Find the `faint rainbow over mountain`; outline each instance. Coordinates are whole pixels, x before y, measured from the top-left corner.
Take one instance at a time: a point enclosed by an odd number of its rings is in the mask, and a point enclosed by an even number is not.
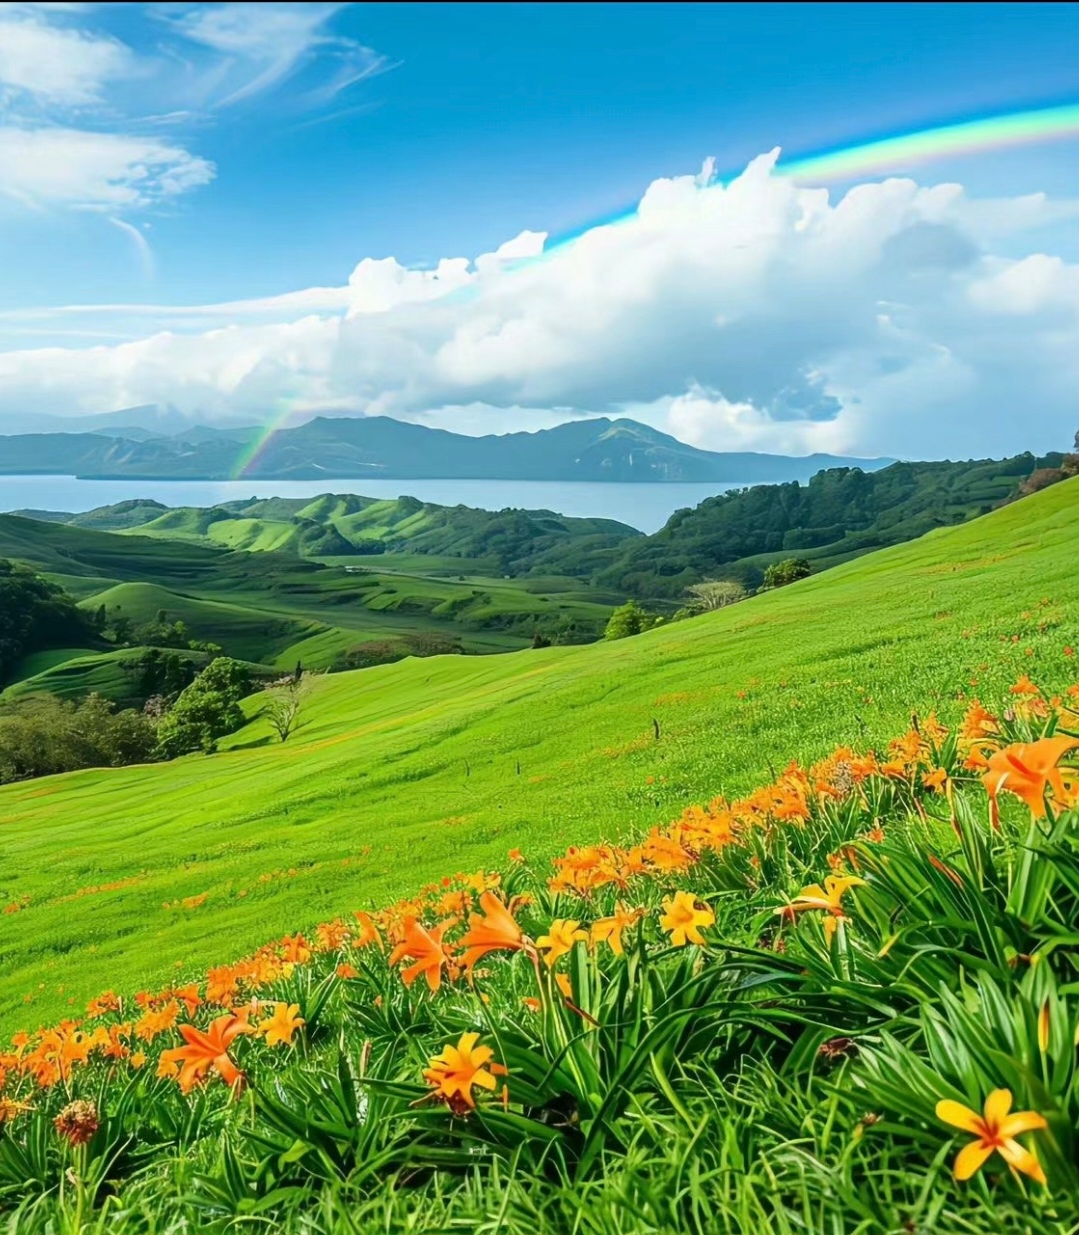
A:
[[[258,434],[239,454],[229,477],[234,480],[243,479],[258,462],[271,441],[281,430],[291,427],[290,422],[298,410],[293,404],[286,402],[282,409],[277,412],[266,425],[260,427]]]

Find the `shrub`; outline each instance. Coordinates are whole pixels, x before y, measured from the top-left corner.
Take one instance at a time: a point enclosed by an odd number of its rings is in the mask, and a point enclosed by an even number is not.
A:
[[[118,766],[148,761],[153,757],[157,736],[153,719],[134,710],[116,711],[114,704],[95,693],[78,702],[64,702],[51,695],[35,695],[4,710],[0,715],[0,784],[91,767]]]
[[[798,559],[790,558],[770,565],[765,572],[763,585],[763,589],[772,589],[784,586],[803,578],[807,577],[813,572],[809,560],[802,558]]]
[[[613,611],[605,629],[604,636],[605,640],[614,640],[632,636],[652,628],[663,621],[662,617],[644,610],[635,600],[630,600]]]
[[[163,719],[158,732],[159,752],[165,759],[196,751],[213,753],[219,738],[233,732],[246,722],[238,701],[250,692],[251,685],[247,670],[238,662],[228,657],[219,657],[197,676],[191,684],[182,691],[173,708]]]

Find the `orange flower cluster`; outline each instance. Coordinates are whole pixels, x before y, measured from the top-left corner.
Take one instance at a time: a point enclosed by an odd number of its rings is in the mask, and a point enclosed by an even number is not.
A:
[[[474,976],[477,963],[493,952],[525,953],[539,969],[540,957],[550,970],[579,943],[623,951],[623,935],[644,913],[619,901],[615,913],[584,926],[578,918],[556,919],[533,941],[514,916],[527,897],[507,899],[500,893],[501,875],[483,871],[450,876],[378,912],[357,911],[351,923],[339,918],[316,926],[311,939],[298,933],[263,946],[245,959],[209,969],[203,982],[137,994],[130,1004],[109,990],[87,1006],[87,1022],[68,1020],[32,1035],[16,1034],[10,1052],[0,1054],[0,1122],[29,1107],[4,1090],[25,1080],[45,1089],[70,1080],[74,1071],[97,1058],[139,1069],[147,1062],[143,1048],[164,1037],[183,1040],[160,1053],[158,1074],[174,1076],[186,1091],[215,1075],[234,1087],[243,1079],[231,1049],[239,1036],[258,1038],[266,1046],[289,1046],[304,1023],[296,1004],[259,1002],[259,993],[323,953],[335,957],[335,972],[343,982],[360,978],[361,954],[373,949],[411,985],[422,977],[432,993],[445,982]],[[977,773],[988,793],[995,821],[1001,793],[1020,798],[1035,816],[1079,805],[1079,772],[1060,765],[1079,748],[1079,739],[1053,730],[1079,727],[1079,684],[1060,698],[1047,698],[1026,675],[1011,688],[1010,710],[1002,720],[974,699],[954,737],[957,758],[946,768],[938,766],[951,733],[934,716],[913,719],[909,731],[889,744],[884,757],[843,747],[807,769],[792,762],[773,782],[732,803],[722,798],[688,809],[668,826],[653,828],[639,844],[629,847],[607,844],[572,848],[555,861],[549,890],[590,900],[598,889],[613,887],[623,893],[640,877],[669,881],[691,870],[705,854],[743,843],[750,833],[806,824],[827,802],[867,797],[871,780],[903,785],[916,805],[925,792],[951,792],[953,778]],[[659,921],[673,947],[704,943],[700,930],[715,922],[711,909],[683,889],[666,897]],[[823,886],[813,885],[778,913],[789,920],[810,909],[822,911],[829,932],[844,918],[841,896],[861,881],[839,873],[844,857],[839,853]],[[1029,743],[1006,743],[1006,722],[1014,717],[1043,724],[1044,737]],[[430,1083],[444,1086],[459,1064],[443,1053]],[[207,1005],[217,1012],[203,1029],[192,1022]],[[571,998],[566,974],[553,973],[562,995]],[[248,1021],[268,1005],[273,1013],[256,1025]],[[464,1091],[443,1089],[447,1100],[465,1100]],[[465,1053],[481,1069],[473,1042]],[[878,824],[865,839],[884,839]],[[521,852],[512,850],[511,862],[523,863]]]

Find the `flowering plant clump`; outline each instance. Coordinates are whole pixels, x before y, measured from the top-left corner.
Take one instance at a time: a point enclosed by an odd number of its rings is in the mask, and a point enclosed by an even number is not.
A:
[[[569,848],[546,877],[513,849],[506,871],[461,872],[392,905],[305,928],[183,984],[129,995],[106,990],[78,1018],[16,1037],[0,1056],[0,1208],[60,1194],[73,1170],[82,1204],[123,1205],[149,1187],[178,1231],[208,1212],[223,1222],[259,1212],[274,1229],[360,1208],[403,1191],[433,1229],[474,1225],[486,1179],[506,1214],[553,1213],[506,1229],[572,1230],[571,1197],[639,1196],[643,1229],[692,1230],[677,1182],[690,1169],[714,1229],[781,1229],[817,1186],[852,1228],[868,1195],[885,1229],[901,1229],[918,1204],[963,1216],[962,1229],[989,1234],[1016,1214],[1033,1213],[1039,1235],[1065,1231],[1052,1223],[1079,1200],[1079,687],[1051,697],[1023,677],[996,711],[975,700],[953,727],[930,714],[879,751],[842,747],[808,768],[791,762],[768,784],[733,802],[719,797],[632,841]],[[970,1138],[953,1151],[950,1128]],[[377,1229],[400,1229],[383,1212]]]

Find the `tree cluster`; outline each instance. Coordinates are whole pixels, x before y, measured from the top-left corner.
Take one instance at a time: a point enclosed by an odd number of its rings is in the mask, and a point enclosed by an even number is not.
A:
[[[10,681],[18,662],[29,653],[54,648],[83,645],[94,636],[90,622],[66,592],[28,569],[6,559],[0,559],[0,688]]]
[[[157,730],[152,718],[134,710],[118,711],[113,703],[94,693],[77,702],[63,701],[49,694],[40,694],[8,706],[0,713],[0,784],[90,767],[113,767],[149,761],[156,756]]]

